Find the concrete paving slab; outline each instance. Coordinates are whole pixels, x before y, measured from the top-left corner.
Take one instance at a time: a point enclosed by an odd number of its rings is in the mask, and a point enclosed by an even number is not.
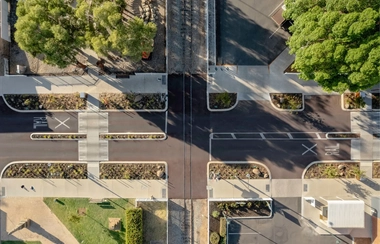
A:
[[[271,196],[270,189],[270,179],[254,179],[252,180],[221,180],[215,181],[213,180],[209,180],[208,185],[209,189],[212,189],[213,195],[208,197],[211,198],[217,199],[220,198],[239,198],[237,199],[245,198],[267,198]]]
[[[77,197],[102,198],[113,198],[117,197],[128,198],[151,198],[151,196],[158,199],[167,198],[166,196],[163,196],[163,190],[167,191],[167,181],[149,180],[79,180],[49,179],[45,180],[37,179],[1,179],[1,186],[5,188],[5,198],[12,197]],[[22,189],[20,185],[24,185],[29,190]],[[30,190],[30,186],[34,186],[35,191]]]
[[[1,203],[1,208],[1,239],[2,241],[11,240],[41,241],[41,243],[46,244],[68,243],[73,244],[79,243],[74,237],[45,204],[41,197],[28,197],[30,198],[21,197],[17,198],[13,197],[2,198]],[[23,229],[15,232],[11,235],[6,234],[16,227],[21,220],[26,218],[31,219],[31,226],[27,229]]]
[[[272,197],[276,198],[277,197],[301,197],[302,195],[302,180],[300,179],[272,179]]]

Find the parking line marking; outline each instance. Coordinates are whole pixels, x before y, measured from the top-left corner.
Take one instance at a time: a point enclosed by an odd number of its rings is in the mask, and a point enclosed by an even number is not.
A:
[[[292,137],[291,133],[287,133],[287,134],[289,138],[289,139],[293,139],[293,135]]]
[[[316,155],[318,154],[312,150],[313,148],[317,146],[317,144],[315,144],[311,147],[310,148],[306,146],[303,144],[301,145],[307,149],[304,153],[301,154],[303,155],[310,151],[311,152],[315,154]]]
[[[266,139],[263,133],[259,133],[261,137],[261,138],[265,140]]]
[[[236,139],[236,135],[235,137],[234,133],[231,133],[231,137],[232,135],[233,139]]]
[[[58,118],[54,117],[54,119],[58,121],[59,122],[60,122],[55,128],[55,129],[62,125],[63,125],[68,128],[70,129],[71,128],[64,123],[70,119],[70,117],[63,121],[59,120]]]
[[[320,137],[319,133],[316,133],[318,139],[321,139],[321,135]]]

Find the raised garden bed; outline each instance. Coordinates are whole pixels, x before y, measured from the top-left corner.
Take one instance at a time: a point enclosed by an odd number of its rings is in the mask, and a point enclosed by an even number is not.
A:
[[[166,137],[165,133],[129,133],[121,134],[123,133],[120,133],[116,134],[101,134],[99,135],[100,139],[107,140],[162,140],[166,138]]]
[[[372,93],[372,109],[380,109],[380,93]]]
[[[87,179],[87,164],[83,163],[21,163],[16,163],[18,164],[13,164],[7,167],[2,176],[4,178],[28,178],[43,179],[47,178],[58,179]]]
[[[209,98],[209,105],[210,109],[228,109],[232,107],[236,104],[237,100],[237,93],[229,93],[226,92],[222,93],[209,93],[208,100]]]
[[[360,133],[349,133],[351,132],[343,133],[336,133],[332,132],[334,133],[327,133],[327,136],[326,136],[329,140],[330,138],[337,139],[347,139],[356,138],[360,138]]]
[[[219,180],[224,179],[224,180],[231,179],[262,179],[269,178],[269,174],[266,168],[260,165],[252,163],[246,164],[232,164],[214,163],[210,163],[209,166],[209,179]]]
[[[165,109],[166,105],[166,100],[167,96],[163,93],[148,93],[144,94],[130,93],[101,93],[99,98],[100,102],[100,108],[106,110],[125,110],[129,109],[140,110],[161,110]]]
[[[73,93],[71,94],[4,94],[4,98],[10,106],[16,109],[21,110],[83,110],[87,108],[86,98],[80,98],[80,93]]]
[[[372,178],[380,178],[380,162],[373,162],[372,169]]]
[[[360,166],[358,162],[338,162],[336,163],[318,163],[314,164],[308,168],[305,174],[304,178],[307,179],[311,179],[332,178],[359,178],[364,175],[362,171],[360,171]]]
[[[87,138],[87,135],[85,134],[70,134],[52,133],[35,133],[31,134],[31,139],[34,140],[82,140]]]
[[[271,216],[270,203],[269,201],[238,201],[234,202],[228,201],[223,201],[219,202],[209,201],[209,214],[210,212],[209,221],[209,228],[210,238],[213,234],[216,238],[216,235],[211,233],[217,233],[221,241],[225,240],[227,224],[225,217],[243,218],[245,217],[250,218],[254,217],[259,218],[266,218]],[[210,239],[210,243],[212,243],[211,238]]]
[[[303,109],[304,105],[303,104],[302,93],[271,93],[270,95],[271,101],[275,107],[280,108],[278,109],[293,110],[298,110]]]
[[[357,92],[353,93],[344,93],[343,96],[343,100],[344,104],[343,105],[345,109],[359,109],[364,108],[365,104],[365,103],[364,99],[360,96],[360,92]]]
[[[117,163],[119,164],[111,163],[100,163],[100,179],[115,179],[138,180],[159,180],[166,179],[166,173],[165,164],[157,163],[158,164],[144,163]]]

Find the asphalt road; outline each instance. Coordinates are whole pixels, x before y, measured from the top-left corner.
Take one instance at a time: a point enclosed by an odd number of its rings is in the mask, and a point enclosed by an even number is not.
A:
[[[276,140],[212,140],[211,149],[212,160],[225,161],[256,161],[265,164],[269,169],[273,178],[281,179],[292,179],[301,178],[302,173],[306,166],[315,161],[328,160],[342,160],[346,159],[350,160],[350,140]],[[331,153],[331,148],[335,148],[334,154]]]
[[[0,133],[18,133],[25,132],[23,133],[46,132],[78,132],[78,114],[76,113],[59,112],[55,113],[19,113],[12,110],[6,105],[0,96]]]
[[[349,236],[320,235],[314,232],[309,226],[308,220],[304,218],[299,214],[301,211],[301,205],[300,198],[276,198],[273,203],[273,218],[267,219],[241,219],[231,221],[228,227],[229,234],[228,239],[229,243],[242,244],[271,244],[280,243],[303,244],[307,243],[326,244],[349,244],[353,242]]]
[[[166,119],[165,112],[149,113],[151,112],[134,113],[136,112],[110,112],[108,114],[109,128],[109,132],[165,132],[165,127]]]

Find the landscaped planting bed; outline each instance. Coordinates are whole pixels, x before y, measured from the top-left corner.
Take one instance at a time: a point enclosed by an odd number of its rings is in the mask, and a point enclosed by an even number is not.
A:
[[[31,139],[34,140],[79,140],[86,139],[88,135],[84,134],[69,134],[51,133],[34,133],[31,135]]]
[[[106,110],[124,110],[128,109],[141,110],[160,110],[165,109],[166,103],[166,94],[162,93],[149,93],[145,94],[129,93],[101,93],[99,98],[100,102],[100,108]]]
[[[28,178],[43,179],[47,178],[58,179],[87,179],[87,164],[81,163],[21,163],[17,163],[11,165],[7,167],[2,176],[4,178]]]
[[[344,98],[343,97],[344,104],[345,105],[343,105],[345,109],[359,109],[364,107],[365,105],[364,99],[360,96],[360,92],[356,92],[354,93],[345,93],[343,94]]]
[[[209,223],[210,243],[212,243],[212,235],[214,240],[219,237],[221,241],[224,241],[226,236],[226,227],[227,229],[226,217],[230,218],[235,217],[244,218],[242,217],[253,218],[251,217],[259,218],[263,218],[271,216],[270,203],[269,201],[238,201],[234,202],[228,201],[223,201],[219,202],[215,201],[209,201],[209,212],[210,214],[209,219]]]
[[[234,164],[214,163],[210,163],[209,166],[209,179],[219,180],[224,179],[224,180],[231,179],[262,179],[269,178],[269,174],[266,168],[258,164],[251,163],[247,164]]]
[[[72,93],[68,94],[4,94],[4,98],[10,106],[16,109],[21,110],[84,110],[87,106],[86,102],[86,98],[80,98],[80,93]]]
[[[360,164],[357,162],[339,162],[335,163],[318,163],[314,164],[308,168],[305,174],[304,178],[307,179],[334,178],[354,178],[362,176],[362,172],[360,170]]]
[[[303,109],[304,105],[303,106],[302,94],[300,93],[271,93],[270,95],[271,101],[274,105],[276,107],[280,109],[295,110]]]
[[[209,98],[208,96],[209,102],[209,107],[212,109],[226,109],[230,108],[237,103],[237,93],[229,93],[225,92],[223,93],[209,93]]]
[[[100,179],[115,179],[138,180],[157,180],[166,179],[166,173],[165,164],[157,163],[158,164],[146,163],[100,163]]]
[[[372,109],[380,109],[380,93],[372,93]]]
[[[380,162],[373,162],[372,169],[372,178],[380,178]]]
[[[107,140],[161,140],[165,138],[165,134],[163,133],[156,133],[152,134],[146,133],[136,133],[138,134],[129,133],[123,134],[120,133],[116,134],[102,134],[100,135],[100,139]]]
[[[328,133],[327,136],[329,139],[332,138],[342,138],[340,139],[347,138],[360,138],[360,133],[349,133],[351,132],[343,133],[337,133],[331,132],[333,133]]]

